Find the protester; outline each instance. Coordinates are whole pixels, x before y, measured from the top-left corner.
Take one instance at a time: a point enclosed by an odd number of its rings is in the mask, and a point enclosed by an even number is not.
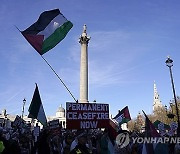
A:
[[[5,147],[2,140],[1,142],[0,140],[0,153],[2,153],[4,151]]]
[[[90,154],[90,149],[86,146],[87,142],[87,134],[83,133],[84,134],[79,135],[77,139],[78,141],[78,142],[76,146],[70,153],[71,154]]]
[[[100,153],[103,154],[110,154],[110,152],[108,148],[108,130],[105,129],[104,133],[101,138],[100,143],[100,150],[101,148]]]
[[[63,141],[63,148],[62,152],[63,154],[67,154],[70,153],[70,149],[72,142],[74,138],[73,135],[68,135],[70,134],[67,135],[66,133],[65,138]],[[77,145],[77,144],[76,143],[76,145]]]
[[[61,144],[60,139],[58,135],[54,135],[56,136],[53,136],[50,142],[51,153],[52,152],[54,154],[59,154],[61,150]]]
[[[175,146],[174,151],[175,154],[180,154],[180,144],[178,142]]]
[[[104,131],[100,129],[86,130],[70,130],[64,129],[57,132],[49,128],[42,129],[36,142],[30,130],[24,129],[14,128],[10,129],[6,128],[0,128],[0,153],[5,154],[143,154],[144,147],[144,143],[135,143],[132,141],[138,141],[132,139],[136,137],[144,138],[146,133],[136,133],[138,132],[129,133],[129,137],[130,139],[126,145],[124,146],[119,146],[115,139],[113,141],[110,136],[109,129],[105,129]],[[154,150],[154,153],[168,154],[180,154],[180,144],[172,144],[170,141],[165,144],[156,144],[152,150]],[[119,134],[124,133],[128,134],[128,131],[121,130],[116,132]],[[125,142],[125,138],[121,138],[121,145],[123,144],[123,139]],[[162,137],[169,137],[167,132],[167,135]],[[174,134],[172,137],[177,136]]]
[[[40,134],[38,141],[36,142],[34,148],[33,146],[32,154],[34,154],[37,150],[38,152],[38,154],[50,154],[50,149],[49,142],[48,138],[49,140],[48,135],[46,128],[45,130],[43,130]]]
[[[3,154],[21,154],[21,150],[19,144],[17,140],[11,139],[9,140],[3,139],[3,143],[5,148],[4,149],[2,153]]]

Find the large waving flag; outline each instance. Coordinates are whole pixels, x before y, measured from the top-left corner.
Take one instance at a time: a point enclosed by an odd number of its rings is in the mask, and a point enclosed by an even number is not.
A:
[[[120,125],[124,123],[126,123],[131,120],[131,117],[129,111],[128,106],[127,106],[120,111],[119,112],[113,119],[115,119],[119,124]]]
[[[64,39],[67,34],[73,26],[73,24],[64,17],[61,13],[59,9],[53,9],[55,10],[46,11],[42,13],[37,21],[24,31],[21,31],[22,34],[26,39],[35,49],[40,55],[42,55],[53,48],[54,47],[62,40]]]
[[[29,113],[28,117],[30,118],[37,119],[42,125],[46,125],[47,124],[47,120],[45,114],[42,103],[39,92],[37,84],[36,85],[36,86],[32,100],[28,111],[29,111]]]

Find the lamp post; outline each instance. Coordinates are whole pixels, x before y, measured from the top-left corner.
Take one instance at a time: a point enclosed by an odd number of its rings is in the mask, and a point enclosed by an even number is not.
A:
[[[177,132],[178,137],[180,134],[179,135],[180,132],[180,127],[179,114],[178,107],[177,103],[175,90],[173,78],[172,73],[172,69],[171,68],[173,65],[173,61],[168,55],[168,57],[165,63],[166,63],[166,66],[168,66],[170,71],[170,75],[172,87],[173,93],[175,104],[176,109],[177,121],[178,125]]]
[[[24,112],[25,102],[26,104],[26,99],[24,97],[23,101],[22,114],[22,120],[23,118]]]

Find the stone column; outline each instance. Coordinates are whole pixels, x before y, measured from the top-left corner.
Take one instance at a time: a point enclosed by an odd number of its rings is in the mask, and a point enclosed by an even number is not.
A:
[[[88,43],[90,39],[89,35],[88,37],[86,31],[86,25],[83,26],[83,31],[79,39],[79,43],[81,44],[81,54],[80,71],[80,101],[78,102],[83,103],[87,103],[88,101]]]

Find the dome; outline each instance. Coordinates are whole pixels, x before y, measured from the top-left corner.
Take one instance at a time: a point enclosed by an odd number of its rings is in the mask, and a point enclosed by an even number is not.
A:
[[[65,110],[62,106],[62,104],[61,104],[56,113],[56,117],[63,117],[64,119],[65,115]]]
[[[65,110],[62,106],[62,103],[61,105],[58,109],[57,112],[65,112]]]

